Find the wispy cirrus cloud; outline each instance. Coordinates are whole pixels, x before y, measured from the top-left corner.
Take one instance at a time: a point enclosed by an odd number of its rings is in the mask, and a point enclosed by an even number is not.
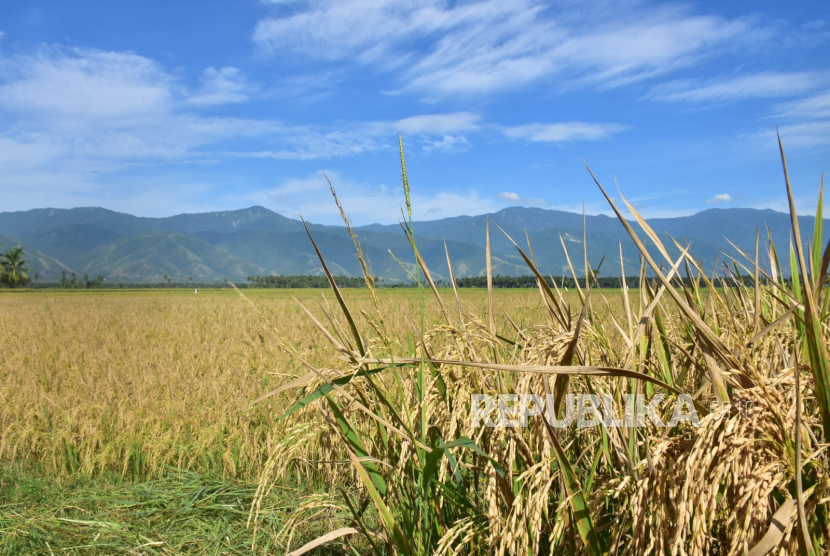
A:
[[[388,139],[400,133],[419,144],[426,152],[437,150],[449,151],[465,149],[469,142],[463,134],[481,130],[484,126],[479,115],[468,112],[457,112],[440,114],[423,114],[396,120],[383,120],[364,122],[336,122],[325,126],[303,125],[287,125],[272,136],[272,140],[278,145],[277,149],[238,153],[237,156],[283,160],[310,160],[351,156],[394,148]]]
[[[266,53],[290,53],[325,62],[346,61],[384,71],[395,71],[402,87],[443,95],[455,93],[481,93],[521,87],[545,79],[555,79],[558,86],[593,86],[609,88],[663,74],[696,63],[717,49],[751,43],[767,33],[752,20],[695,14],[683,9],[608,3],[603,9],[585,10],[578,3],[560,2],[553,5],[535,0],[500,1],[482,0],[453,5],[437,0],[420,0],[409,4],[388,0],[324,0],[320,2],[298,2],[289,10],[282,8],[257,22],[252,38]]]
[[[502,135],[510,139],[522,139],[534,142],[598,141],[630,128],[621,124],[576,122],[550,123],[535,123],[507,127],[484,121],[480,116],[469,112],[452,113],[419,115],[403,119],[366,122],[338,122],[329,126],[288,126],[278,134],[280,149],[240,153],[238,156],[287,160],[309,160],[350,156],[393,148],[388,139],[399,132],[427,152],[439,151],[450,152],[464,151],[470,147],[469,134],[493,134]]]
[[[628,126],[612,123],[563,122],[559,123],[536,123],[502,128],[505,136],[512,139],[523,139],[535,142],[564,142],[581,140],[594,141],[606,138],[629,129]]]
[[[206,106],[245,102],[249,97],[250,85],[239,70],[233,67],[224,67],[220,68],[210,67],[203,72],[201,89],[187,98],[187,102],[199,106]]]
[[[830,120],[820,120],[816,121],[809,121],[779,126],[778,131],[786,148],[804,148],[805,149],[830,146]],[[773,146],[777,144],[776,128],[768,127],[755,132],[743,135],[741,139],[748,139],[760,145]]]
[[[153,60],[133,53],[44,46],[35,53],[0,58],[0,114],[15,123],[0,134],[6,153],[16,153],[10,163],[42,169],[51,165],[83,166],[88,171],[102,171],[136,163],[181,160],[204,157],[236,156],[290,160],[308,160],[354,156],[391,147],[389,138],[400,132],[427,152],[440,151],[449,152],[469,149],[469,134],[488,133],[497,127],[471,111],[420,114],[393,120],[359,121],[336,121],[322,126],[276,120],[207,115],[201,109],[246,101],[252,88],[240,71],[232,67],[208,68],[201,74],[201,87],[191,92],[180,79]],[[572,124],[542,124],[506,129],[507,136],[538,141],[595,139],[617,129],[612,125]],[[257,138],[258,150],[230,150],[219,145],[234,138]]]
[[[464,132],[477,130],[481,128],[481,115],[465,111],[446,114],[430,114],[414,116],[398,120],[388,124],[403,133],[410,133],[415,134],[422,133],[439,134]],[[386,126],[387,124],[381,122],[380,127]]]
[[[354,221],[362,224],[375,223],[391,224],[400,220],[403,201],[403,192],[400,186],[389,186],[383,183],[375,184],[356,181],[336,170],[322,170],[300,178],[286,178],[278,187],[258,193],[249,200],[274,207],[283,214],[294,215],[302,214],[306,218],[317,223],[338,224],[342,223],[340,212],[334,202],[320,202],[320,195],[329,195],[328,184],[322,174],[323,171],[331,180],[340,201]],[[468,214],[479,214],[496,211],[498,207],[493,200],[481,196],[474,190],[457,190],[453,191],[439,191],[427,194],[413,191],[411,199],[415,218],[419,220],[428,220]]]
[[[458,152],[467,150],[470,146],[470,142],[465,136],[451,135],[444,135],[440,138],[432,139],[426,139],[422,147],[425,152]]]
[[[652,99],[668,102],[704,103],[716,103],[759,98],[780,98],[793,97],[814,91],[830,82],[830,72],[821,71],[803,72],[780,72],[769,71],[752,74],[703,81],[695,80],[676,80],[654,87],[649,95]]]
[[[830,118],[830,92],[824,92],[822,93],[786,103],[782,103],[774,107],[774,111],[777,115],[798,118],[813,119],[826,118]]]
[[[35,192],[65,206],[94,205],[118,189],[104,184],[127,183],[126,175],[136,169],[169,168],[182,173],[183,165],[214,164],[243,157],[292,161],[330,160],[395,148],[394,137],[399,131],[413,147],[427,153],[452,153],[473,149],[475,138],[521,139],[533,142],[590,141],[606,138],[625,128],[618,124],[579,122],[553,122],[503,126],[474,111],[428,112],[395,119],[360,121],[339,120],[317,124],[263,118],[230,116],[225,108],[247,102],[258,88],[234,67],[208,67],[190,84],[178,70],[171,70],[153,59],[135,53],[55,46],[41,46],[26,52],[8,54],[0,51],[0,120],[5,124],[0,133],[0,191],[18,188],[16,209],[35,204],[23,191]],[[483,197],[469,192],[444,192],[421,198],[423,217],[485,212],[501,205],[492,192]],[[379,207],[398,207],[397,193],[385,193],[378,185],[369,196],[353,192],[354,207],[362,200],[380,203]],[[158,187],[153,198],[175,198],[173,190]],[[120,207],[135,195],[117,194],[121,201],[110,200],[109,207]],[[190,180],[194,191],[206,190],[211,185],[196,178]],[[521,199],[522,204],[543,204],[542,199]],[[162,175],[157,182],[171,184],[175,179]]]

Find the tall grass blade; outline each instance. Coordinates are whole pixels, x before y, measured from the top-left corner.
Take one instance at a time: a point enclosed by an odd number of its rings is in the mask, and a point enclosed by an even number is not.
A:
[[[448,267],[448,274],[453,290],[457,306],[459,321],[460,325],[464,328],[464,321],[461,301],[454,272],[451,261],[446,241],[445,239],[444,242],[445,251]]]
[[[284,413],[277,418],[277,421],[284,419],[299,410],[309,405],[319,399],[327,395],[339,386],[344,386],[350,383],[356,378],[376,374],[390,367],[381,367],[378,368],[363,370],[333,379],[329,382],[323,384],[310,393],[303,397]]]
[[[760,329],[762,308],[761,305],[761,291],[759,255],[760,239],[760,227],[756,231],[755,253],[754,276],[754,307],[753,330],[753,334],[757,335]]]
[[[489,218],[486,225],[486,267],[487,285],[488,307],[488,320],[489,330],[493,343],[493,353],[494,361],[499,362],[498,346],[494,312],[493,287],[492,264],[492,257],[490,235]]]
[[[509,235],[509,234],[496,224],[508,239],[512,243],[524,260],[528,267],[535,275],[539,286],[544,292],[550,300],[553,306],[558,306],[559,304],[557,299],[544,277],[541,274],[536,265],[531,258],[529,258],[513,239]],[[560,315],[559,321],[563,326],[567,324],[564,321],[564,315]]]
[[[791,363],[795,379],[796,415],[795,446],[795,469],[797,514],[798,518],[797,531],[799,550],[803,556],[815,556],[815,551],[810,538],[810,534],[807,523],[802,480],[802,414],[800,380],[800,370],[798,366],[798,359],[797,350],[798,342],[794,342]]]
[[[418,264],[423,272],[435,296],[444,317],[449,325],[451,325],[450,317],[444,305],[435,283],[429,270],[419,251],[417,250],[414,238],[406,227],[407,226],[401,225],[405,235],[414,251]]]
[[[318,247],[312,236],[304,219],[302,219],[302,223],[313,246],[327,278],[331,288],[336,297],[350,328],[361,356],[365,356],[365,351],[362,339],[349,309]]]
[[[350,454],[354,451],[364,460],[362,467],[368,475],[375,488],[384,496],[387,492],[387,486],[383,477],[374,463],[365,461],[370,455],[363,442],[361,442],[359,434],[354,428],[331,397],[327,396],[328,405],[332,412],[343,436],[351,447]]]
[[[578,532],[588,553],[594,556],[600,556],[604,551],[597,536],[590,510],[584,495],[581,484],[568,458],[567,454],[562,447],[553,428],[548,421],[544,420],[545,427],[548,433],[562,476],[562,481],[574,518]],[[547,396],[552,394],[547,380],[543,380]],[[553,411],[552,407],[547,411]]]
[[[784,174],[795,246],[801,277],[804,282],[804,322],[806,330],[806,343],[816,390],[816,400],[819,406],[825,442],[830,442],[830,363],[828,359],[822,325],[819,319],[819,314],[808,278],[807,268],[803,250],[797,214],[782,141],[779,133],[778,140]],[[792,276],[794,286],[799,280],[798,273]]]
[[[369,494],[377,510],[386,530],[390,533],[395,544],[395,548],[400,552],[406,555],[415,555],[410,542],[404,531],[400,526],[387,505],[385,503],[381,494],[376,488],[367,470],[358,458],[352,451],[347,449],[348,455],[353,465],[357,472],[359,478]]]
[[[812,244],[811,262],[812,282],[813,289],[817,289],[819,283],[823,281],[823,277],[819,273],[822,257],[822,253],[821,248],[824,243],[823,240],[823,186],[824,176],[822,175],[817,203]]]
[[[691,322],[703,341],[710,345],[713,352],[726,363],[728,368],[740,368],[740,363],[733,353],[711,328],[705,323],[698,312],[691,308],[675,289],[663,273],[660,266],[656,263],[638,236],[607,193],[586,163],[588,171],[632,239],[652,271],[670,294],[681,311]],[[634,214],[639,216],[633,206],[628,209]],[[654,234],[653,230],[649,233]],[[665,251],[664,247],[661,251]]]

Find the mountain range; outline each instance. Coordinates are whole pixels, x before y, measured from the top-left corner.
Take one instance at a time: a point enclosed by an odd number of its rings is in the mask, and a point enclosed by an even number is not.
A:
[[[166,277],[179,282],[242,281],[253,275],[320,275],[323,271],[302,223],[257,205],[246,209],[156,218],[138,217],[101,208],[46,209],[0,213],[0,243],[6,248],[19,245],[25,249],[31,270],[43,282],[57,281],[63,272],[104,277],[111,282],[160,282]],[[588,263],[595,268],[603,258],[602,275],[620,275],[620,248],[626,275],[639,273],[639,254],[618,219],[604,215],[586,216],[583,238],[583,215],[540,208],[512,207],[491,214],[456,217],[413,223],[419,249],[436,280],[447,278],[445,240],[457,278],[485,274],[486,225],[489,220],[494,274],[506,276],[527,275],[529,270],[500,227],[525,249],[529,237],[538,266],[546,275],[570,275],[564,244],[579,276],[584,268],[583,239],[587,245]],[[754,253],[756,232],[759,228],[764,244],[768,227],[785,264],[791,225],[787,214],[769,210],[732,208],[707,210],[687,217],[649,219],[650,226],[671,246],[670,236],[691,246],[696,258],[710,271],[721,252],[739,258],[727,238],[747,253]],[[355,228],[375,275],[391,283],[408,279],[402,263],[411,269],[415,257],[399,225],[374,224]],[[362,272],[346,227],[309,224],[309,229],[333,274],[357,276]],[[803,216],[799,219],[803,237],[812,237],[815,217]]]

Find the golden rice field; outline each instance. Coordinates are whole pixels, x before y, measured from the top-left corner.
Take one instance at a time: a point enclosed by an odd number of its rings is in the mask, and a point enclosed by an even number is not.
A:
[[[0,457],[4,463],[27,462],[30,474],[62,477],[121,477],[120,487],[106,489],[108,497],[128,485],[165,484],[174,475],[176,493],[185,487],[174,469],[223,480],[246,494],[238,507],[243,551],[287,551],[332,531],[354,530],[343,539],[357,552],[410,552],[528,553],[574,551],[593,553],[579,534],[580,516],[570,505],[580,488],[595,540],[616,533],[612,542],[637,555],[655,549],[694,554],[734,553],[723,540],[742,537],[745,546],[764,537],[780,496],[787,496],[792,455],[778,426],[794,426],[792,373],[768,339],[754,361],[753,377],[764,376],[767,390],[748,387],[740,396],[755,398],[757,411],[751,420],[702,418],[702,430],[570,428],[559,431],[562,455],[573,463],[565,476],[548,431],[536,420],[526,429],[486,429],[469,423],[470,393],[545,392],[543,375],[446,365],[425,372],[413,365],[362,377],[357,343],[332,291],[313,290],[181,291],[34,292],[1,294],[3,351],[0,355]],[[490,333],[490,293],[485,290],[438,291],[396,290],[342,290],[368,359],[416,357],[534,367],[560,365],[579,325],[574,365],[619,368],[632,367],[688,391],[706,406],[713,395],[707,363],[722,371],[727,388],[736,396],[741,374],[714,364],[705,351],[684,361],[680,354],[698,349],[682,325],[684,316],[652,279],[641,290],[598,292],[491,291],[496,343]],[[470,502],[449,509],[452,494],[445,485],[431,494],[433,538],[417,538],[418,530],[391,538],[397,512],[428,513],[405,507],[425,491],[419,453],[459,438],[470,439],[449,450],[470,456],[463,473]],[[753,290],[700,288],[688,294],[705,305],[725,304],[713,314],[726,341],[749,335],[755,319],[750,310],[744,323],[734,313],[753,301]],[[809,508],[814,524],[824,518],[830,488],[816,405],[803,418],[812,426],[805,440],[813,453]],[[574,375],[569,391],[619,394],[656,385],[623,378]],[[286,419],[279,419],[295,401],[345,373],[350,380]],[[772,292],[763,292],[761,325],[783,316]],[[454,484],[449,459],[442,459],[430,482]],[[693,527],[698,515],[713,507],[708,523],[721,537],[712,538]],[[793,520],[778,542],[783,553],[796,553]],[[385,487],[379,507],[348,505]],[[630,341],[657,296],[652,326],[642,328],[640,342]],[[168,545],[157,545],[157,553],[187,553],[189,544]],[[691,527],[670,515],[683,500]],[[264,394],[292,383],[296,386],[256,404]],[[284,504],[291,501],[275,521],[267,505]],[[583,294],[590,299],[580,324]],[[267,497],[282,490],[278,504]],[[827,542],[817,530],[815,544]]]
[[[133,479],[158,478],[168,465],[201,473],[216,472],[228,478],[257,481],[268,455],[283,438],[286,426],[276,420],[291,399],[286,395],[250,408],[253,401],[300,373],[297,362],[278,346],[275,331],[308,361],[321,366],[336,364],[334,349],[316,340],[319,332],[294,301],[294,297],[323,319],[325,304],[334,300],[327,290],[244,290],[248,301],[232,290],[201,291],[197,297],[192,290],[165,290],[122,292],[104,290],[97,292],[52,292],[8,293],[0,295],[0,335],[3,339],[0,363],[0,459],[29,461],[48,473],[93,474],[111,471]],[[411,327],[420,317],[415,289],[381,291],[379,297],[390,331],[399,338],[417,332]],[[538,291],[503,290],[495,294],[512,313],[530,321],[540,319]],[[354,311],[370,310],[370,297],[366,290],[343,290]],[[468,289],[462,296],[471,309],[486,311],[486,291]],[[429,324],[439,322],[435,302],[426,305]]]
[[[303,495],[308,493],[311,506],[330,497],[342,469],[320,470],[317,463],[325,448],[311,433],[307,442],[285,447],[296,431],[319,432],[313,412],[278,421],[296,397],[291,391],[252,406],[257,398],[303,373],[297,361],[281,345],[285,343],[306,361],[322,367],[340,364],[335,350],[318,340],[319,331],[298,305],[297,300],[322,320],[336,301],[329,290],[244,290],[244,297],[232,290],[201,290],[198,296],[189,290],[32,291],[0,293],[0,432],[0,467],[14,471],[0,474],[0,554],[47,553],[59,545],[68,553],[124,553],[138,546],[148,553],[225,553],[225,532],[212,544],[199,541],[198,536],[216,536],[214,506],[207,505],[191,527],[175,526],[162,531],[146,517],[118,509],[125,497],[137,506],[145,504],[158,516],[172,516],[209,487],[237,502],[228,526],[237,530],[232,545],[243,552],[288,548],[292,538],[312,537],[338,519],[292,527],[303,518]],[[406,344],[407,334],[415,338],[421,313],[416,289],[392,289],[377,292],[388,330]],[[257,485],[271,457],[286,465],[272,504],[277,515],[266,528],[258,527],[259,545],[253,548],[254,530],[247,524]],[[543,320],[539,291],[500,290],[493,295],[521,323]],[[487,291],[473,289],[460,292],[468,311],[487,312]],[[373,311],[369,290],[344,290],[344,297],[355,311]],[[427,326],[439,323],[440,309],[432,299],[424,303]],[[146,546],[152,530],[159,537],[158,544]],[[441,292],[446,304],[455,299],[451,290]],[[499,326],[510,326],[505,317],[498,317]],[[123,523],[121,530],[100,524]],[[45,505],[32,502],[46,497]]]
[[[830,548],[830,319],[830,246],[822,246],[823,207],[819,197],[816,230],[800,230],[788,181],[793,245],[777,246],[758,237],[755,251],[723,264],[716,284],[681,240],[658,237],[631,205],[631,223],[605,195],[640,252],[639,287],[610,292],[600,290],[587,261],[579,274],[590,279],[575,291],[562,292],[539,274],[529,245],[516,248],[537,278],[538,290],[438,290],[419,256],[410,223],[404,228],[413,245],[411,272],[425,283],[422,289],[376,290],[365,263],[367,289],[340,291],[320,256],[330,291],[118,292],[0,294],[0,554],[85,554],[471,554],[704,555],[826,554]],[[486,426],[489,416],[520,420],[527,413],[526,426]],[[517,395],[484,409],[473,396]]]

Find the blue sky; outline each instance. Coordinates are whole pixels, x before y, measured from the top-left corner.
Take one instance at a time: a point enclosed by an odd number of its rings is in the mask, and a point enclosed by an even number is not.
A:
[[[516,205],[534,206],[597,213],[609,212],[580,160],[585,159],[609,187],[615,174],[623,193],[648,217],[686,215],[713,207],[736,206],[785,209],[783,182],[774,129],[780,127],[799,204],[810,211],[830,155],[830,2],[711,2],[581,1],[298,0],[37,2],[10,0],[0,6],[0,211],[48,207],[100,206],[147,217],[257,206],[323,223],[339,222],[321,171],[330,176],[355,224],[396,222],[402,198],[396,133],[403,133],[416,218],[430,219],[489,212]]]

